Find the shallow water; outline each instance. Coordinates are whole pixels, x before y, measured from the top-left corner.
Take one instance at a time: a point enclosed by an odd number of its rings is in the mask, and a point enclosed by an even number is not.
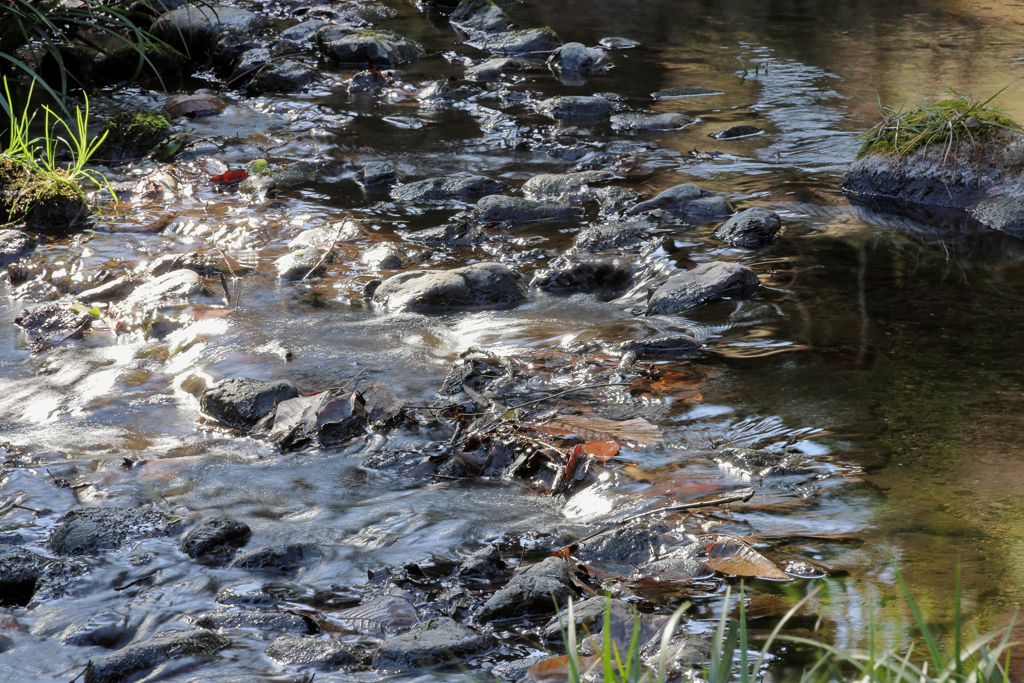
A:
[[[330,71],[318,91],[296,96],[237,99],[224,114],[188,124],[225,147],[216,157],[235,168],[261,155],[275,163],[315,157],[330,164],[323,181],[247,206],[235,192],[212,189],[197,161],[177,166],[186,197],[138,198],[102,214],[94,232],[39,248],[57,268],[94,270],[109,262],[142,262],[162,253],[217,246],[254,271],[240,279],[241,305],[232,315],[201,319],[160,344],[101,332],[32,357],[17,327],[0,328],[0,418],[11,453],[1,479],[3,496],[25,493],[24,506],[53,510],[48,516],[17,509],[0,518],[1,528],[40,543],[58,514],[78,505],[150,503],[193,518],[227,514],[250,524],[256,544],[309,541],[329,550],[329,560],[294,579],[302,587],[343,593],[386,565],[455,561],[494,539],[547,553],[597,530],[609,516],[750,483],[721,470],[709,457],[722,446],[796,447],[817,461],[824,478],[810,485],[760,483],[757,499],[711,521],[720,532],[794,538],[784,545],[835,570],[813,605],[837,645],[861,645],[870,610],[896,645],[912,638],[893,572],[902,571],[933,621],[949,617],[956,564],[961,562],[967,611],[983,629],[1001,623],[1022,595],[1024,480],[1018,471],[1024,430],[1018,332],[1024,325],[1024,243],[968,227],[947,229],[849,207],[839,191],[841,177],[882,103],[942,96],[945,85],[984,99],[1021,75],[1021,14],[1011,7],[982,8],[961,2],[839,3],[528,0],[510,11],[519,26],[552,26],[566,42],[620,35],[642,42],[638,49],[610,52],[614,68],[580,85],[565,85],[543,70],[529,71],[511,87],[551,95],[615,92],[631,106],[696,115],[701,121],[680,131],[634,136],[613,133],[606,125],[558,131],[590,146],[626,139],[646,146],[639,155],[650,174],[624,181],[647,196],[690,179],[743,206],[768,205],[784,217],[786,236],[774,247],[751,251],[727,248],[710,237],[714,224],[674,228],[672,262],[739,261],[757,270],[764,286],[752,300],[718,302],[683,316],[641,319],[592,297],[535,295],[511,310],[428,315],[380,313],[361,300],[362,287],[375,276],[358,258],[367,243],[350,244],[325,278],[298,285],[277,282],[272,262],[300,231],[351,215],[372,224],[371,243],[439,224],[466,203],[400,207],[382,191],[364,192],[353,176],[364,161],[390,160],[405,180],[472,171],[519,184],[537,173],[566,171],[573,163],[532,148],[554,126],[531,110],[485,98],[454,110],[423,111],[412,96],[394,101],[347,94],[341,84],[352,72]],[[190,375],[290,380],[307,393],[342,384],[354,377],[387,379],[410,404],[428,403],[457,355],[475,345],[505,354],[539,352],[572,340],[618,340],[666,332],[690,332],[706,340],[693,362],[718,372],[685,401],[608,398],[592,407],[607,418],[645,417],[665,430],[667,447],[624,453],[649,484],[620,476],[564,501],[537,494],[520,483],[447,482],[369,471],[360,465],[383,441],[376,436],[339,451],[280,456],[267,445],[198,423],[198,401],[180,387]],[[19,618],[28,630],[3,657],[0,680],[69,680],[95,652],[70,647],[39,657],[49,639],[130,598],[133,615],[191,614],[213,609],[208,580],[224,585],[247,579],[174,560],[171,540],[154,539],[127,553],[98,557],[78,597],[46,604]],[[403,80],[413,85],[462,71],[439,52],[482,59],[439,19],[391,1],[399,16],[378,23],[422,42],[434,56],[408,68]],[[521,226],[507,246],[435,251],[427,265],[442,268],[568,246],[575,230],[598,219],[592,206],[580,221]],[[273,669],[259,642],[244,641],[226,672],[240,676]],[[442,428],[426,427],[393,435],[388,447],[428,452],[449,435]],[[160,93],[128,91],[93,98],[100,113],[163,102]],[[763,135],[720,143],[708,134],[740,122],[760,125]],[[723,95],[653,101],[650,92],[693,84]],[[722,602],[722,591],[697,601],[693,632],[704,630]],[[801,595],[813,585],[754,583],[755,593]],[[1013,113],[1024,101],[1024,86],[1014,81],[998,100]],[[153,570],[147,590],[111,590]],[[47,471],[88,487],[56,490]],[[501,114],[515,120],[486,132],[480,123]],[[383,117],[412,117],[422,127],[398,128]],[[690,150],[724,152],[717,160],[695,161]],[[110,171],[117,179],[148,172],[145,166]],[[162,233],[141,231],[167,215],[172,221]],[[829,542],[799,537],[830,534],[860,540]],[[150,564],[134,567],[129,556],[153,551]],[[3,314],[11,321],[23,303],[5,300]],[[528,276],[545,261],[515,263]],[[507,645],[506,659],[526,652],[526,645]]]

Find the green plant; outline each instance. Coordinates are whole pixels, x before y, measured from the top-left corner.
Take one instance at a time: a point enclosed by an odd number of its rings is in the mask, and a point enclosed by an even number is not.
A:
[[[937,102],[908,108],[905,102],[898,108],[884,106],[878,101],[882,120],[862,135],[863,142],[858,154],[858,158],[870,153],[891,153],[901,156],[908,155],[924,147],[938,143],[945,149],[944,161],[956,144],[961,142],[980,143],[992,138],[995,133],[1006,132],[1024,134],[1024,130],[998,106],[990,106],[991,102],[1009,86],[1009,84],[984,102],[975,100],[947,86],[952,97]]]

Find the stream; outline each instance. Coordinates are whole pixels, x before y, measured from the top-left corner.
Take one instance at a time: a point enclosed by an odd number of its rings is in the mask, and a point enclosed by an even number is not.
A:
[[[98,615],[117,615],[130,625],[121,646],[222,608],[224,590],[260,592],[313,619],[325,634],[370,655],[383,639],[345,624],[343,610],[385,590],[389,574],[425,617],[443,603],[463,623],[498,586],[475,587],[454,601],[451,571],[469,555],[493,544],[510,566],[528,565],[633,514],[753,487],[750,501],[666,516],[678,535],[727,534],[743,538],[769,557],[800,557],[828,572],[821,580],[745,581],[753,633],[765,633],[794,602],[817,589],[792,631],[819,631],[838,648],[864,647],[871,620],[895,649],[916,642],[895,573],[902,572],[930,623],[950,621],[958,565],[966,615],[981,631],[1005,624],[1024,595],[1024,376],[1016,333],[1024,319],[1024,241],[964,223],[943,225],[851,207],[841,193],[842,176],[883,105],[943,98],[946,85],[983,100],[1010,84],[997,100],[1012,115],[1023,115],[1024,14],[1014,5],[981,6],[958,0],[853,3],[656,0],[528,0],[505,9],[519,28],[551,26],[562,40],[593,46],[610,35],[630,38],[638,47],[607,51],[610,67],[581,80],[560,79],[544,66],[509,74],[452,106],[429,108],[415,97],[430,82],[457,76],[489,54],[464,43],[445,16],[400,0],[379,0],[392,14],[373,23],[421,43],[429,56],[399,68],[403,90],[386,95],[347,92],[345,84],[360,69],[319,64],[320,76],[305,93],[247,97],[202,71],[179,86],[182,93],[206,88],[229,102],[223,113],[183,122],[214,151],[165,164],[152,161],[98,167],[113,183],[134,183],[162,167],[177,180],[173,192],[129,193],[119,206],[102,201],[90,230],[42,243],[28,261],[48,263],[54,278],[146,263],[167,253],[221,253],[243,271],[228,281],[239,302],[228,312],[214,277],[210,296],[193,298],[178,311],[190,321],[159,341],[102,327],[37,354],[15,324],[0,327],[0,501],[18,499],[20,507],[0,511],[0,542],[41,551],[64,513],[87,506],[148,506],[192,522],[226,515],[252,528],[248,547],[311,543],[319,559],[281,577],[194,562],[178,550],[179,535],[144,538],[115,551],[83,556],[67,595],[0,610],[0,681],[69,681],[106,648],[61,643]],[[497,260],[532,280],[588,226],[603,222],[592,200],[570,219],[526,223],[479,245],[422,244],[415,236],[474,206],[478,197],[404,203],[356,176],[367,162],[390,161],[403,183],[445,175],[480,174],[518,188],[535,175],[567,172],[590,150],[629,155],[636,166],[611,182],[649,197],[691,181],[742,208],[760,206],[779,213],[785,230],[776,243],[754,249],[732,247],[711,235],[721,220],[660,225],[661,246],[645,258],[685,269],[713,261],[739,262],[755,271],[762,285],[750,299],[722,299],[677,315],[643,316],[596,294],[531,293],[512,307],[425,313],[385,310],[362,295],[368,283],[399,271],[375,271],[362,256],[381,242],[399,244],[412,255],[401,270],[453,268]],[[549,406],[613,420],[643,418],[663,433],[656,446],[624,445],[591,485],[557,497],[529,481],[498,476],[437,478],[422,470],[366,466],[367,458],[388,451],[416,461],[439,452],[452,435],[452,423],[425,409],[398,429],[372,431],[339,447],[282,453],[272,444],[203,419],[194,385],[241,377],[292,382],[303,394],[385,380],[408,406],[431,406],[452,366],[474,349],[517,361],[546,388],[624,381],[608,344],[666,334],[694,335],[704,346],[685,359],[642,361],[670,379],[648,392],[609,387],[550,400]],[[306,681],[307,667],[277,663],[265,653],[271,637],[244,630],[219,655],[164,665],[127,681]],[[368,663],[317,671],[315,681],[492,680],[495,666],[538,655],[540,619],[486,626],[496,645],[454,674],[375,672]],[[607,125],[560,123],[535,112],[530,104],[553,96],[613,93],[628,107],[697,118],[681,130],[622,132]],[[285,282],[273,266],[298,234],[349,218],[362,221],[366,236],[342,243],[324,276]],[[638,597],[613,578],[603,584],[650,614],[669,614],[685,599],[693,603],[681,633],[700,642],[716,626],[731,579],[720,576],[695,588]],[[250,202],[235,188],[209,182],[216,167],[207,156],[234,170],[264,157],[274,166],[310,159],[325,169],[316,180]],[[788,449],[806,468],[801,475],[753,477],[715,461],[724,448]],[[160,108],[169,94],[133,86],[90,95],[98,120],[131,108]],[[764,680],[789,681],[803,661],[782,654]],[[10,323],[26,305],[6,283],[0,316]],[[719,140],[708,135],[744,123],[764,129],[758,136]],[[652,92],[697,85],[716,95],[654,99]],[[287,17],[278,5],[238,5]]]

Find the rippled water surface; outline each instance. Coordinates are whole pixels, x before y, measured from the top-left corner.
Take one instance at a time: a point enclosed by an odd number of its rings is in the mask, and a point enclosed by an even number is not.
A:
[[[608,517],[751,483],[720,469],[709,456],[725,446],[795,447],[817,462],[819,482],[756,483],[758,496],[706,520],[720,532],[780,539],[778,549],[804,554],[834,570],[814,605],[837,644],[861,645],[870,609],[895,643],[910,638],[893,571],[902,570],[932,619],[949,616],[956,563],[961,562],[968,612],[983,629],[1004,622],[1024,591],[1024,431],[1020,333],[1024,328],[1024,242],[968,227],[949,229],[852,208],[840,194],[841,177],[882,103],[942,96],[946,85],[984,99],[1011,83],[998,101],[1012,112],[1021,110],[1024,13],[1018,6],[939,2],[692,2],[681,0],[527,0],[509,11],[519,26],[552,26],[562,38],[592,45],[609,34],[638,40],[640,48],[610,53],[614,67],[577,86],[562,83],[543,68],[509,80],[508,88],[537,97],[614,91],[630,106],[695,115],[699,122],[680,131],[634,136],[614,132],[605,124],[560,129],[530,109],[483,96],[452,109],[425,111],[413,97],[350,96],[342,85],[352,72],[330,70],[309,94],[249,99],[236,94],[224,114],[190,123],[197,133],[225,147],[216,157],[234,168],[262,155],[274,163],[317,158],[329,169],[319,182],[253,204],[208,184],[209,171],[195,160],[177,165],[178,196],[136,196],[117,210],[105,207],[92,232],[42,246],[38,253],[70,274],[216,246],[251,270],[236,282],[242,303],[228,316],[217,297],[191,302],[193,323],[159,343],[101,331],[34,356],[15,325],[0,328],[0,421],[9,454],[0,479],[3,497],[24,494],[24,507],[0,517],[0,528],[34,545],[45,540],[57,515],[78,505],[152,503],[189,519],[228,514],[252,526],[253,544],[309,541],[327,549],[329,560],[295,578],[291,591],[350,591],[385,566],[454,562],[492,540],[547,552],[600,529]],[[391,160],[405,181],[469,171],[518,185],[536,174],[567,171],[574,162],[547,153],[543,142],[555,135],[593,149],[624,138],[640,144],[640,173],[617,182],[646,195],[692,180],[740,206],[767,206],[782,214],[786,232],[777,245],[757,250],[731,249],[710,236],[715,224],[672,226],[663,259],[682,267],[714,260],[738,261],[756,270],[763,286],[751,300],[721,301],[681,316],[644,318],[590,296],[556,297],[537,292],[510,310],[424,315],[381,312],[362,299],[363,286],[375,277],[359,256],[377,241],[399,241],[438,224],[469,204],[398,205],[383,190],[363,191],[354,174],[366,161]],[[589,407],[606,418],[644,417],[665,430],[665,446],[624,452],[620,464],[632,468],[565,501],[537,493],[520,482],[447,481],[368,470],[362,461],[384,447],[428,454],[451,435],[436,425],[366,438],[341,450],[282,455],[264,443],[201,422],[198,401],[181,386],[192,377],[286,379],[310,393],[359,379],[387,379],[410,405],[432,401],[450,366],[470,347],[534,357],[570,341],[614,341],[671,332],[696,334],[705,349],[681,366],[711,371],[694,392],[644,400],[607,391]],[[214,590],[245,578],[183,562],[168,539],[153,539],[127,553],[96,557],[78,597],[45,603],[18,618],[26,630],[0,659],[0,680],[69,680],[94,653],[50,646],[54,637],[106,609],[128,609],[139,621],[212,610]],[[530,277],[547,259],[521,259],[530,249],[561,250],[598,215],[592,204],[581,220],[520,226],[507,243],[434,251],[425,265],[447,269],[475,261],[503,260]],[[346,245],[326,276],[300,284],[279,282],[272,263],[296,234],[349,215],[367,221],[370,240]],[[404,69],[410,86],[462,73],[461,59],[487,56],[460,42],[445,20],[397,0],[385,0],[398,16],[378,23],[422,42],[431,56]],[[273,669],[260,642],[243,641],[231,655],[230,676]],[[163,102],[163,93],[124,91],[94,96],[101,114]],[[673,86],[703,86],[721,95],[654,101],[650,93]],[[708,134],[744,122],[764,128],[763,135],[719,143]],[[724,591],[697,600],[693,631],[706,630]],[[754,583],[756,594],[802,595],[813,585]],[[157,578],[139,592],[112,589],[152,571]],[[119,181],[149,173],[149,163],[110,171]],[[11,322],[24,303],[3,298],[3,316]],[[410,117],[420,127],[398,127],[384,117]],[[72,480],[74,488],[54,488],[50,475]],[[724,153],[711,161],[695,159],[692,151]],[[151,563],[135,567],[133,556],[153,552]]]

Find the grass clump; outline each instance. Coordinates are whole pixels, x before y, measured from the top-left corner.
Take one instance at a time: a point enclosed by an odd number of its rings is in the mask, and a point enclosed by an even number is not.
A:
[[[942,150],[944,162],[952,150],[963,144],[978,146],[1005,139],[1008,133],[1024,134],[1024,129],[997,106],[990,104],[1002,91],[983,102],[973,99],[948,87],[952,96],[932,104],[923,104],[916,107],[907,107],[905,103],[898,108],[880,106],[882,120],[865,133],[857,158],[874,154],[908,156],[919,150],[934,146]]]

